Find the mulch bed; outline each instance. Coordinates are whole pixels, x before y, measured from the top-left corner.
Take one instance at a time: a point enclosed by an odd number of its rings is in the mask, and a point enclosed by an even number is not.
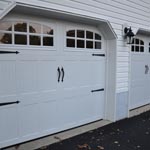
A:
[[[45,148],[38,149],[41,150],[41,149],[48,150],[150,150],[150,111],[137,116],[132,118],[119,121],[97,129],[74,137],[51,145]]]

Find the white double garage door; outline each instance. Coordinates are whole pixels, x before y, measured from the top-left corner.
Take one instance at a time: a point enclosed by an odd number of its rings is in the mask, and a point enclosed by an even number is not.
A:
[[[94,41],[96,37],[96,33],[100,34],[99,30],[92,26],[93,27],[82,25],[71,25],[72,30],[75,30],[75,46],[71,48],[72,42],[70,41],[67,48],[66,31],[67,33],[69,23],[68,22],[61,25],[57,24],[56,30],[54,30],[54,47],[52,47],[48,50],[41,47],[36,48],[28,46],[23,47],[18,45],[6,50],[12,52],[17,50],[20,54],[10,53],[4,53],[5,49],[1,49],[0,54],[0,147],[7,146],[43,136],[92,122],[103,118],[105,104],[104,100],[105,84],[105,63],[103,38],[101,35],[101,47],[100,45],[96,47],[96,41]],[[84,48],[77,48],[80,37],[77,41],[77,28],[84,31],[84,44]],[[90,41],[94,43],[92,48],[87,48],[88,42],[86,41]],[[87,36],[89,32],[93,32],[93,39]],[[83,46],[83,44],[79,43],[79,47]],[[100,37],[98,37],[99,41]]]

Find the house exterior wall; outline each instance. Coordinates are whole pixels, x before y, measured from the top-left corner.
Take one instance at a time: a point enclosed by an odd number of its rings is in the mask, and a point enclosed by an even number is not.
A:
[[[116,58],[116,62],[114,67],[112,63],[112,72],[114,71],[116,75],[113,85],[115,86],[115,92],[110,88],[111,93],[108,99],[112,99],[115,94],[115,105],[113,101],[109,101],[109,107],[105,110],[110,110],[114,106],[114,110],[109,112],[108,116],[104,118],[113,121],[119,120],[125,118],[129,116],[129,102],[130,80],[130,46],[126,44],[123,35],[123,25],[125,24],[132,27],[133,31],[136,32],[139,28],[148,29],[150,30],[150,0],[121,0],[123,1],[117,0],[78,0],[25,0],[27,1],[21,0],[0,0],[0,19],[4,17],[9,11],[17,5],[18,7],[23,5],[24,6],[28,6],[37,8],[41,8],[47,10],[54,10],[59,12],[85,16],[86,17],[109,21],[113,29],[117,36],[117,44],[113,48],[111,42],[114,43],[114,41],[109,41],[110,44],[107,51],[110,51],[109,60],[110,62]],[[111,74],[108,75],[112,78]],[[117,50],[114,53],[113,50]]]
[[[44,9],[48,9],[57,10],[67,13],[70,13],[78,15],[87,16],[93,18],[97,18],[107,20],[109,21],[114,30],[117,35],[116,61],[116,86],[116,99],[116,115],[118,111],[118,110],[122,110],[121,109],[124,104],[128,104],[129,99],[130,77],[130,46],[126,45],[122,33],[123,25],[126,24],[129,26],[131,26],[134,31],[137,31],[139,28],[150,29],[150,4],[149,0],[109,0],[73,0],[29,0],[26,1],[22,0],[1,0],[0,3],[0,13],[2,14],[6,13],[8,9],[11,5],[15,3],[18,5],[25,5],[35,7],[40,7]],[[125,113],[121,116],[117,116],[117,114],[115,120],[120,119],[125,117],[128,112],[128,106],[126,106],[126,111],[124,110]],[[122,100],[123,99],[122,103],[120,100]]]

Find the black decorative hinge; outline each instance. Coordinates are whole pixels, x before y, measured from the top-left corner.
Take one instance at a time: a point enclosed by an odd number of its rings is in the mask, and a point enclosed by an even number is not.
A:
[[[0,51],[0,54],[19,54],[19,52],[17,51]]]
[[[96,56],[105,57],[105,54],[92,54],[92,56]]]
[[[90,91],[93,93],[93,92],[97,92],[104,91],[104,88],[100,89]]]
[[[19,104],[20,102],[21,101],[16,101],[14,102],[8,102],[0,103],[0,106],[3,106],[15,104]]]

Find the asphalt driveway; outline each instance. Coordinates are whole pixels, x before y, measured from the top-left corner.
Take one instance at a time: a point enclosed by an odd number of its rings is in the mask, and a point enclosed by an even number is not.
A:
[[[46,148],[42,148],[42,150],[93,150],[150,150],[150,111],[129,119],[126,119],[103,127],[97,129],[74,137],[49,146]]]

